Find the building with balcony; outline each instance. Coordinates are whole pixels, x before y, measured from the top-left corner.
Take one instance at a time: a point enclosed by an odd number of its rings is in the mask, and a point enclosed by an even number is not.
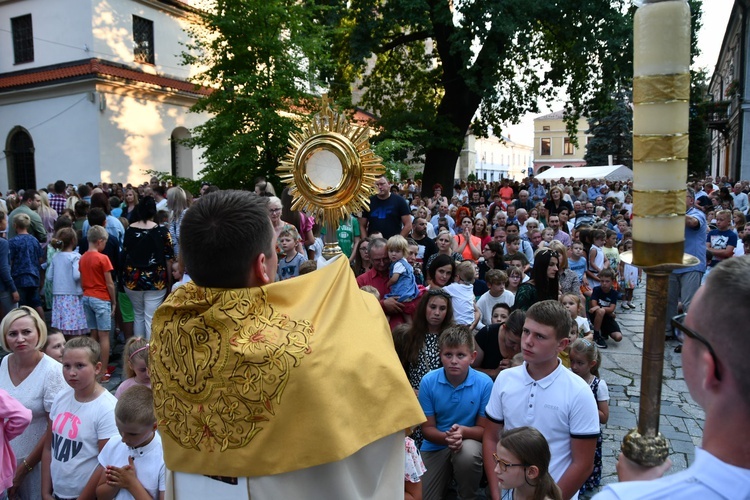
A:
[[[586,165],[584,158],[588,137],[585,132],[589,129],[586,118],[582,117],[578,120],[577,131],[577,147],[568,135],[563,117],[563,111],[561,110],[534,119],[534,158],[533,165],[534,173],[540,173],[550,168],[580,167]]]
[[[189,40],[184,28],[195,20],[196,12],[187,0],[0,0],[0,137],[4,142],[4,151],[0,158],[0,190],[18,189],[44,186],[58,179],[74,182],[93,181],[139,183],[149,178],[145,170],[154,170],[194,179],[202,167],[199,151],[184,146],[179,140],[189,137],[191,129],[208,119],[205,115],[189,113],[189,108],[209,89],[198,87],[187,81],[195,69],[181,65],[180,55]]]
[[[709,86],[709,98],[713,101],[706,106],[707,119],[711,137],[711,162],[707,169],[712,176],[726,176],[735,180],[750,179],[750,76],[748,72],[750,65],[750,0],[735,0],[723,41],[721,49]]]

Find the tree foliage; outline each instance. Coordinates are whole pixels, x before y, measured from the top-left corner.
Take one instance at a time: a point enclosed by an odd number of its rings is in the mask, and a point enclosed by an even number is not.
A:
[[[455,166],[466,131],[472,126],[475,133],[486,134],[490,128],[498,135],[504,122],[517,123],[526,112],[538,112],[537,98],[554,99],[563,88],[568,97],[569,128],[573,129],[579,114],[586,114],[617,88],[622,75],[631,72],[631,15],[626,11],[631,2],[623,0],[561,0],[555,1],[501,0],[488,1],[448,0],[351,0],[341,25],[345,30],[333,51],[340,62],[336,76],[341,82],[360,76],[363,89],[362,104],[381,116],[379,124],[388,132],[408,125],[425,133],[418,139],[425,148],[424,185],[451,185]],[[335,85],[330,89],[340,100],[348,98],[346,85]]]
[[[613,96],[611,104],[599,109],[588,119],[589,127],[587,133],[592,135],[587,144],[584,159],[588,165],[608,165],[608,155],[613,155],[613,165],[624,165],[632,168],[632,147],[633,117],[630,92],[626,90],[620,90]]]
[[[203,157],[207,165],[202,174],[204,180],[225,188],[251,187],[256,176],[274,178],[275,170],[286,151],[290,132],[297,130],[298,126],[294,113],[311,108],[307,99],[310,89],[315,87],[321,69],[329,71],[325,24],[320,19],[329,13],[326,8],[304,0],[207,0],[201,15],[203,21],[189,30],[192,42],[182,54],[184,64],[205,68],[193,78],[195,83],[211,87],[214,92],[196,102],[191,111],[211,113],[212,118],[194,129],[188,145],[204,149]]]
[[[624,164],[632,167],[632,112],[629,106],[630,98],[628,94],[632,92],[632,81],[628,81],[626,89],[614,95],[610,104],[595,111],[589,120],[590,132],[593,136],[587,145],[586,162],[590,165],[605,165],[609,154],[615,157],[615,164]],[[693,174],[703,174],[706,169],[710,144],[705,114],[702,110],[706,101],[707,81],[706,70],[699,69],[691,72],[690,109],[688,171]],[[701,27],[702,0],[689,0],[691,11],[691,62],[701,53],[697,43],[697,34]]]

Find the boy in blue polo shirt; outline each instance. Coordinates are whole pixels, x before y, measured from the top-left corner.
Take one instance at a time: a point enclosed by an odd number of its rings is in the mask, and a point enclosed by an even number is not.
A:
[[[482,439],[486,420],[485,411],[492,389],[492,381],[489,376],[470,367],[476,356],[474,338],[468,326],[454,326],[445,330],[439,338],[440,356],[443,367],[432,371],[424,376],[420,384],[418,398],[428,421],[421,427],[425,439],[420,448],[427,471],[422,478],[425,500],[442,499],[453,477],[457,481],[459,497],[465,500],[474,499],[482,476]]]

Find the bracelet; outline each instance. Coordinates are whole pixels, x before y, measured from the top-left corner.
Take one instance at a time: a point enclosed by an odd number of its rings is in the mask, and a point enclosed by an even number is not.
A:
[[[26,469],[28,473],[32,472],[33,468],[28,463],[25,458],[24,458],[22,462]]]

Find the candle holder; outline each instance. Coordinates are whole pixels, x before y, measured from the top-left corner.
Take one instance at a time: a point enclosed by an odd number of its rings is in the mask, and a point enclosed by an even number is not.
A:
[[[698,264],[698,259],[690,254],[683,254],[682,262],[678,263],[647,266],[638,266],[646,272],[646,300],[643,350],[638,427],[632,430],[624,437],[621,449],[626,457],[643,466],[651,467],[664,463],[669,453],[669,442],[659,431],[660,408],[663,374],[666,314],[668,298],[669,280],[670,275],[674,270]],[[621,253],[621,260],[629,264],[636,265],[633,261],[634,253],[629,251]]]
[[[643,0],[635,15],[634,29],[633,130],[634,197],[633,218],[633,251],[623,253],[622,260],[643,269],[647,273],[645,321],[638,428],[633,430],[623,439],[622,450],[625,456],[643,466],[655,466],[663,463],[669,454],[669,442],[658,432],[663,374],[666,316],[670,273],[676,269],[697,264],[697,259],[684,253],[684,233],[685,221],[690,89],[690,10],[686,0]]]
[[[312,121],[299,133],[291,133],[289,140],[290,148],[277,170],[282,182],[289,185],[289,192],[293,199],[292,210],[305,210],[319,220],[323,220],[326,228],[325,245],[322,254],[325,259],[330,259],[342,253],[337,241],[336,233],[339,221],[362,209],[369,207],[369,196],[373,192],[376,179],[386,171],[381,159],[371,150],[369,144],[369,128],[351,124],[344,115],[333,111],[325,94],[322,98],[322,109],[312,117]]]

